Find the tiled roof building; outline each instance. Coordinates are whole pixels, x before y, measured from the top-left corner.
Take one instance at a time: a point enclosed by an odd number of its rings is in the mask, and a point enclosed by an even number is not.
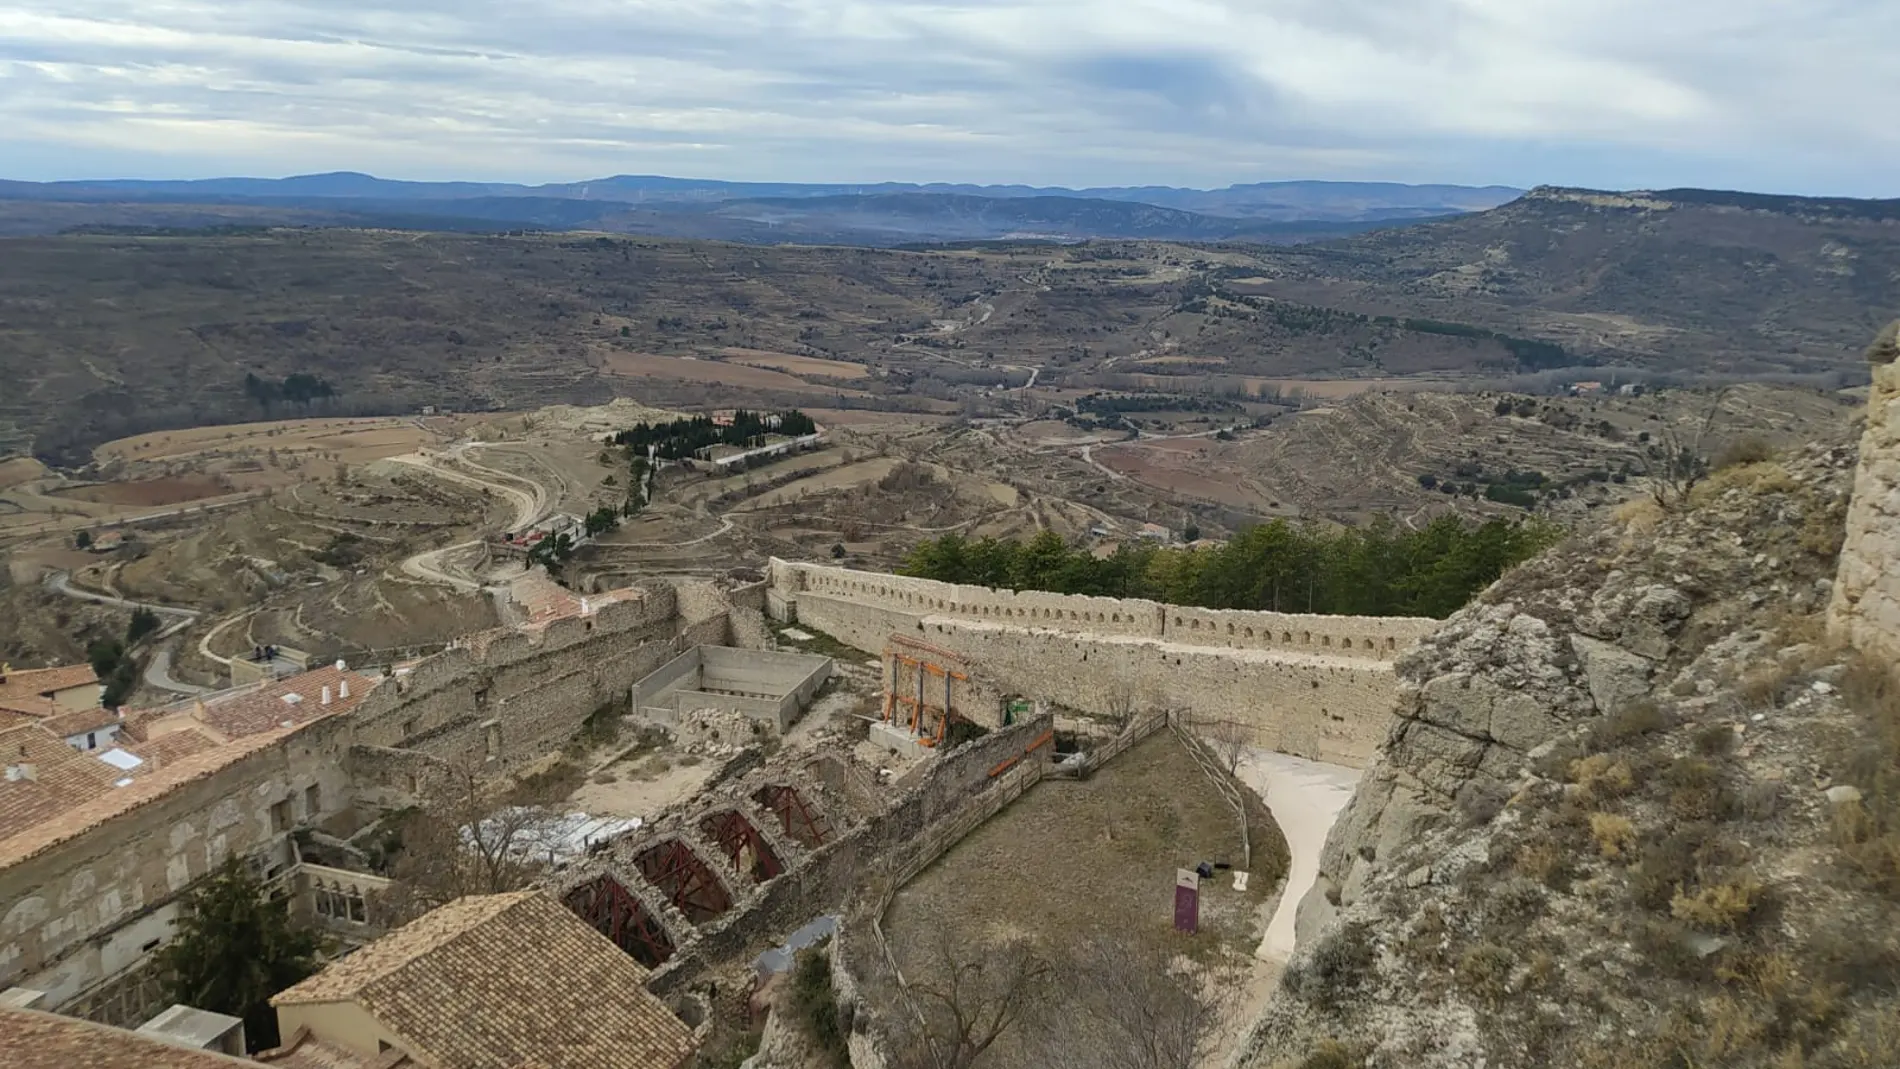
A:
[[[306,1029],[324,1044],[364,1054],[395,1048],[429,1069],[681,1069],[697,1050],[693,1032],[644,987],[647,970],[559,903],[537,891],[463,898],[428,914],[273,998],[284,1034]]]
[[[179,1046],[149,1036],[72,1017],[0,1006],[0,1065],[10,1069],[247,1069],[258,1069],[256,1063],[218,1053]]]

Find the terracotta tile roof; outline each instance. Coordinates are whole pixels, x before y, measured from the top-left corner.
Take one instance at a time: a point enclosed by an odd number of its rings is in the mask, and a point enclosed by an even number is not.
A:
[[[255,1055],[256,1061],[286,1069],[406,1069],[416,1064],[399,1051],[388,1051],[376,1056],[363,1056],[349,1050],[320,1042],[305,1028],[300,1028],[279,1047]]]
[[[155,1038],[85,1020],[36,1011],[0,1008],[0,1065],[10,1069],[245,1069],[257,1069],[256,1063],[225,1055],[177,1046]]]
[[[536,891],[460,899],[421,918],[273,998],[274,1006],[350,1001],[415,1046],[409,1053],[425,1064],[466,1069],[678,1069],[697,1047],[692,1032],[643,986],[648,971],[556,901]]]
[[[200,731],[185,729],[164,734],[140,743],[122,744],[120,748],[125,749],[146,761],[148,771],[155,771],[185,758],[216,748],[219,744],[216,740]]]
[[[90,800],[115,789],[114,783],[125,777],[125,773],[89,755],[81,754],[38,722],[9,725],[0,730],[0,764],[6,771],[0,778],[0,830],[25,829],[57,817]]]
[[[381,679],[331,665],[266,683],[241,693],[208,701],[195,718],[228,738],[240,738],[284,726],[286,722],[295,725],[346,712],[357,704]],[[332,699],[328,705],[322,704],[322,693],[327,686]],[[346,682],[350,693],[346,698],[341,693]]]
[[[91,665],[74,665],[43,669],[7,671],[0,681],[0,701],[46,696],[65,690],[99,682]]]
[[[0,803],[0,870],[16,865],[75,838],[104,823],[160,799],[185,784],[210,775],[257,752],[276,746],[309,725],[295,725],[224,743],[145,774],[131,775],[129,785],[96,792],[90,798],[74,792],[67,797],[78,800],[61,811],[58,807],[29,823],[19,824],[9,819],[4,803]],[[36,724],[32,729],[75,758],[119,776],[127,776],[93,757],[80,754],[62,741],[54,739]]]
[[[89,709],[67,711],[47,718],[41,722],[49,732],[63,739],[82,734],[107,726],[115,726],[121,722],[114,712],[98,707]]]

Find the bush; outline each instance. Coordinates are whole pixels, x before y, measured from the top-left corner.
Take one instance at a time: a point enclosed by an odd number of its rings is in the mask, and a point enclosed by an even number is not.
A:
[[[1567,888],[1573,872],[1569,858],[1557,843],[1546,839],[1528,842],[1520,846],[1515,856],[1514,867],[1519,874],[1553,889],[1562,890]]]
[[[1671,718],[1656,702],[1648,700],[1641,700],[1626,705],[1598,721],[1591,730],[1591,748],[1600,751],[1612,750],[1644,736],[1668,729]]]
[[[800,1024],[823,1057],[832,1065],[840,1069],[850,1065],[847,1041],[831,977],[828,949],[823,945],[799,952],[793,974],[790,995],[791,1017]]]
[[[1772,445],[1764,439],[1756,436],[1749,436],[1729,443],[1717,456],[1714,466],[1716,470],[1736,467],[1749,464],[1762,463],[1775,459],[1775,451]]]
[[[1576,784],[1578,801],[1588,804],[1615,799],[1628,794],[1635,786],[1635,775],[1627,763],[1602,754],[1596,754],[1572,763],[1569,770],[1571,781]]]
[[[1457,982],[1464,990],[1486,1003],[1495,1004],[1502,1001],[1509,992],[1509,980],[1517,959],[1510,950],[1500,945],[1487,943],[1470,948],[1461,955],[1456,970]]]
[[[1671,915],[1676,919],[1703,929],[1720,932],[1741,932],[1750,927],[1766,900],[1766,888],[1750,877],[1742,877],[1734,881],[1717,883],[1702,888],[1692,895],[1678,890],[1671,902]]]
[[[1372,1047],[1364,1042],[1345,1042],[1333,1039],[1327,1039],[1322,1041],[1300,1060],[1293,1064],[1294,1069],[1363,1069]]]
[[[1592,838],[1603,858],[1613,860],[1621,859],[1628,855],[1636,840],[1636,829],[1628,818],[1614,814],[1598,812],[1591,814],[1589,818]]]
[[[1288,971],[1284,982],[1294,994],[1306,1001],[1322,1001],[1359,987],[1366,978],[1374,962],[1374,951],[1366,925],[1362,923],[1348,923],[1326,935],[1305,962]]]

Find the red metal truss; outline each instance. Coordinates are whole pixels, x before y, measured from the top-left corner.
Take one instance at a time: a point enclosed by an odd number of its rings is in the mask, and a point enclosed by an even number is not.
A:
[[[757,828],[738,811],[725,811],[707,816],[699,824],[701,832],[718,845],[735,867],[758,883],[763,883],[782,873],[785,867]]]
[[[703,923],[726,913],[731,907],[731,896],[709,867],[680,839],[668,839],[636,856],[635,863],[643,875],[695,924]]]
[[[830,838],[831,828],[823,815],[813,811],[795,788],[788,785],[766,785],[752,795],[754,800],[777,816],[786,835],[808,848],[817,848]]]
[[[604,874],[595,880],[574,889],[563,900],[569,908],[650,970],[657,968],[673,955],[675,946],[662,928],[649,914],[641,902],[610,876]]]

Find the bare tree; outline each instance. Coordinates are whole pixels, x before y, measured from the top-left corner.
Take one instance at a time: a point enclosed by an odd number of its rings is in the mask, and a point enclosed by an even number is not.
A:
[[[1675,427],[1666,428],[1658,436],[1653,452],[1659,455],[1650,458],[1646,471],[1651,481],[1651,494],[1657,505],[1665,511],[1676,511],[1686,506],[1694,489],[1710,473],[1711,465],[1703,442],[1720,417],[1722,403],[1734,387],[1726,387],[1715,394],[1703,419],[1691,436],[1686,437]]]
[[[927,980],[910,984],[910,991],[921,1023],[913,1025],[913,1031],[897,1059],[905,1069],[969,1069],[982,1063],[997,1040],[1037,1012],[1050,990],[1055,973],[1026,940],[986,945],[957,944],[944,932],[935,951]]]
[[[378,918],[392,927],[464,896],[507,892],[528,888],[543,868],[539,845],[552,813],[536,799],[508,798],[470,762],[447,765],[431,783],[428,799],[402,826],[400,849],[390,867],[391,885],[376,902]]]
[[[1226,767],[1230,774],[1237,774],[1238,766],[1254,744],[1252,733],[1246,725],[1236,720],[1218,719],[1207,722],[1201,734],[1215,754]]]
[[[1043,1030],[1039,1062],[1051,1069],[1196,1069],[1218,1046],[1224,1020],[1238,991],[1236,971],[1230,967],[1196,965],[1177,955],[1176,948],[1162,937],[1139,937],[1089,940],[1058,966],[1063,993],[1063,1027]]]

